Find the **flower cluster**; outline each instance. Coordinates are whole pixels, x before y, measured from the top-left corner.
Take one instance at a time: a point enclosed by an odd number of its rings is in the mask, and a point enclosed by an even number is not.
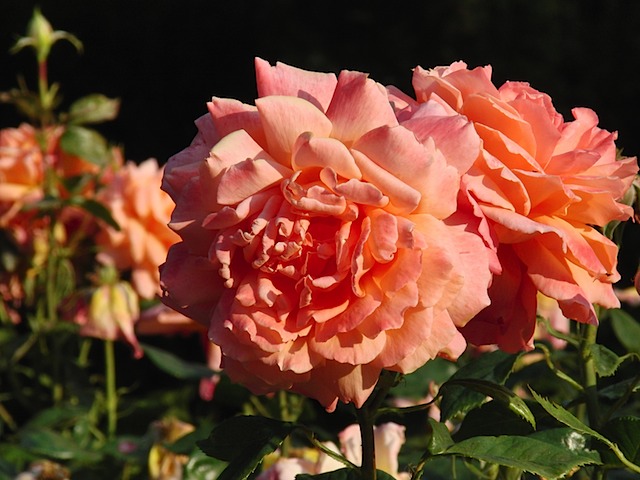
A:
[[[223,367],[230,377],[258,394],[287,389],[318,399],[329,411],[340,401],[361,406],[372,391],[382,370],[409,373],[438,355],[456,358],[469,343],[496,344],[509,352],[532,347],[538,292],[557,301],[565,317],[590,324],[597,321],[591,303],[611,307],[619,305],[611,286],[619,277],[616,268],[617,247],[596,228],[611,221],[628,219],[632,210],[619,202],[637,172],[636,158],[616,159],[615,134],[600,129],[591,109],[575,109],[573,122],[565,122],[555,110],[548,96],[523,83],[510,82],[497,89],[491,82],[489,67],[468,70],[463,62],[427,71],[417,67],[414,72],[415,98],[379,84],[360,72],[343,71],[338,75],[310,72],[279,63],[275,67],[256,59],[258,98],[253,105],[215,97],[208,105],[209,113],[197,120],[198,133],[191,145],[168,161],[162,186],[176,204],[169,225],[182,239],[172,247],[160,272],[165,304],[208,326],[210,339],[221,347]]]
[[[63,289],[57,299],[63,316],[80,325],[80,335],[112,340],[123,339],[134,348],[136,356],[142,356],[134,328],[139,319],[143,317],[142,334],[165,334],[169,323],[171,333],[196,331],[194,322],[178,314],[154,307],[140,314],[140,300],[155,300],[160,292],[158,265],[162,263],[170,246],[178,240],[178,236],[167,227],[173,205],[169,196],[159,189],[163,171],[155,159],[149,159],[138,165],[133,162],[123,162],[119,150],[113,150],[105,164],[100,166],[64,151],[61,144],[61,138],[65,130],[62,126],[40,129],[26,123],[19,127],[0,130],[0,222],[5,240],[13,246],[16,260],[3,268],[0,278],[0,294],[3,298],[3,314],[17,324],[21,319],[19,312],[26,302],[37,302],[38,285],[22,281],[20,277],[36,276],[50,266],[47,259],[58,251],[68,251],[68,255],[77,255],[78,265],[71,265],[72,276],[85,275],[94,279],[93,284],[76,291],[70,287]],[[97,246],[97,271],[87,270],[80,245]],[[217,368],[218,364],[215,346],[205,345],[212,367]],[[102,206],[98,213],[107,211],[106,221],[93,214],[95,206]],[[212,397],[211,385],[204,396]],[[19,265],[30,257],[29,264]],[[50,229],[54,238],[47,239]]]

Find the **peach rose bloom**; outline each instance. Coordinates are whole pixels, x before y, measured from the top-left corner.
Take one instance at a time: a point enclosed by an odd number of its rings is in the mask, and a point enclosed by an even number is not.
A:
[[[636,158],[616,159],[616,134],[599,128],[597,115],[588,108],[575,108],[572,112],[574,119],[568,122],[555,110],[550,97],[521,82],[507,82],[498,89],[492,84],[490,66],[468,70],[466,64],[457,62],[449,66],[427,70],[417,67],[414,72],[413,83],[418,103],[436,100],[468,118],[482,140],[482,153],[462,179],[462,193],[466,196],[467,210],[477,215],[487,245],[496,250],[503,273],[495,276],[490,291],[492,304],[462,330],[468,341],[478,344],[496,343],[503,349],[511,352],[531,348],[536,322],[536,296],[538,292],[557,300],[565,317],[585,323],[597,324],[593,303],[609,308],[620,306],[611,286],[621,277],[616,271],[618,247],[595,228],[614,220],[627,220],[632,213],[631,208],[618,202],[630,186],[637,171]],[[407,107],[404,115],[411,117],[414,104]]]
[[[163,171],[158,165],[156,159],[149,159],[137,165],[133,162],[128,162],[120,169],[114,172],[106,189],[100,192],[98,197],[110,211],[113,217],[120,227],[120,231],[105,226],[96,237],[96,242],[102,250],[99,257],[102,262],[113,265],[120,270],[131,270],[132,283],[136,291],[142,298],[150,299],[160,293],[158,267],[165,259],[169,247],[179,240],[178,236],[167,227],[173,206],[171,199],[166,193],[160,190]]]
[[[16,215],[25,204],[37,201],[43,196],[43,191],[45,160],[38,139],[38,131],[29,124],[24,123],[17,128],[8,128],[0,130],[0,227],[7,226],[8,222]]]
[[[170,225],[183,239],[171,248],[161,273],[165,304],[209,326],[210,338],[222,348],[222,366],[231,378],[259,394],[288,389],[319,400],[331,412],[339,401],[361,405],[372,391],[383,368],[408,373],[440,354],[456,357],[466,346],[457,329],[488,304],[487,287],[490,280],[487,249],[479,237],[447,219],[455,212],[460,173],[433,144],[421,144],[412,132],[399,125],[385,89],[361,72],[343,71],[338,75],[309,72],[279,63],[274,67],[257,58],[256,65],[259,98],[254,106],[230,99],[212,98],[208,115],[197,120],[199,132],[189,147],[168,160],[162,187],[176,202]]]

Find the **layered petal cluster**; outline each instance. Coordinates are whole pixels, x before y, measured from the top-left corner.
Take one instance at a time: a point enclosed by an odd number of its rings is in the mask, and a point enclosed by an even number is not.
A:
[[[155,159],[149,159],[138,165],[130,161],[114,172],[107,187],[99,193],[99,198],[110,211],[120,230],[109,227],[102,228],[96,236],[96,243],[101,248],[100,261],[111,264],[122,271],[131,270],[132,283],[137,292],[142,298],[151,299],[160,293],[158,266],[164,262],[169,247],[178,241],[179,237],[167,226],[174,205],[170,197],[160,189],[163,172]]]
[[[342,71],[339,76],[305,71],[279,63],[274,67],[258,58],[256,66],[259,97],[253,106],[229,99],[214,98],[208,105],[210,113],[197,121],[199,132],[189,147],[168,160],[162,187],[176,203],[170,225],[183,240],[171,248],[161,273],[165,304],[209,326],[210,338],[222,348],[222,364],[229,376],[259,394],[287,388],[317,399],[330,411],[340,401],[361,405],[373,389],[383,368],[408,373],[440,354],[457,356],[465,346],[458,329],[488,304],[489,258],[484,242],[455,217],[461,172],[479,155],[480,143],[473,129],[451,130],[451,144],[467,144],[475,138],[476,151],[461,158],[450,158],[431,141],[423,141],[398,122],[387,90],[360,72]],[[438,128],[436,116],[425,115],[413,122],[426,130]]]
[[[411,118],[423,103],[437,101],[469,119],[482,141],[482,153],[462,179],[462,191],[468,210],[478,216],[487,245],[496,251],[500,263],[490,291],[492,304],[463,329],[466,339],[478,344],[496,343],[508,352],[530,347],[535,327],[536,297],[538,292],[558,301],[565,317],[585,323],[597,323],[592,303],[614,308],[619,305],[611,285],[620,278],[616,269],[617,247],[595,228],[614,220],[626,220],[632,213],[631,209],[618,201],[630,186],[637,171],[636,158],[616,159],[615,134],[599,128],[597,115],[588,108],[574,108],[572,121],[566,121],[555,109],[549,96],[522,82],[507,82],[498,88],[491,82],[491,67],[481,67],[469,70],[463,62],[426,71],[419,67],[414,70],[413,83],[417,101],[409,101],[398,114],[400,118]]]

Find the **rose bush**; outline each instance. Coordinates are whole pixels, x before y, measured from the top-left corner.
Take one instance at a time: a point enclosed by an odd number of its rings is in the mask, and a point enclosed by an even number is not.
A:
[[[508,82],[498,88],[491,82],[491,67],[481,67],[469,70],[463,62],[427,70],[417,67],[412,78],[417,100],[402,98],[405,103],[396,112],[405,125],[420,134],[411,124],[422,103],[437,101],[470,120],[482,141],[482,152],[462,180],[462,199],[459,208],[478,215],[480,231],[488,246],[496,251],[500,262],[490,290],[491,304],[462,329],[466,338],[476,344],[497,344],[504,350],[511,352],[531,348],[535,328],[536,296],[538,292],[558,301],[565,317],[585,323],[597,324],[593,303],[609,308],[620,306],[611,286],[621,278],[616,269],[618,248],[597,229],[611,221],[629,219],[632,209],[618,201],[631,185],[638,168],[635,158],[616,159],[616,135],[598,127],[598,118],[591,109],[575,108],[572,112],[574,120],[567,123],[555,109],[549,96],[522,82]]]
[[[208,105],[210,114],[197,119],[198,133],[190,146],[168,160],[162,187],[176,203],[170,225],[183,240],[171,248],[160,275],[166,304],[210,327],[210,338],[222,348],[222,365],[231,378],[258,393],[289,389],[317,399],[330,411],[340,400],[361,406],[373,389],[382,369],[410,372],[441,353],[455,358],[465,346],[458,329],[488,304],[489,256],[486,246],[455,214],[461,175],[481,152],[477,135],[471,128],[451,130],[449,142],[467,146],[451,158],[429,141],[420,142],[410,130],[399,124],[385,89],[362,73],[343,70],[339,76],[309,72],[278,63],[274,68],[260,59],[256,60],[258,95],[255,107],[230,99],[214,98]],[[427,115],[413,121],[427,129],[438,126],[439,117]]]

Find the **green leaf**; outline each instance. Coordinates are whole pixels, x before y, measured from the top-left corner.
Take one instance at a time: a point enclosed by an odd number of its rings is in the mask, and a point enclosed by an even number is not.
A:
[[[452,386],[461,386],[476,391],[492,398],[506,405],[512,411],[532,425],[535,429],[536,424],[534,416],[524,401],[513,392],[504,386],[489,381],[477,379],[453,379],[442,385],[441,389],[445,387],[449,388]]]
[[[86,211],[98,219],[102,220],[117,231],[120,231],[120,227],[111,214],[111,212],[101,203],[93,199],[77,196],[70,198],[69,203]]]
[[[598,393],[599,396],[608,400],[616,400],[627,394],[630,389],[631,393],[636,392],[640,390],[640,385],[638,385],[635,379],[625,379],[625,380],[603,388]]]
[[[578,432],[592,436],[608,446],[610,450],[614,453],[624,466],[637,473],[640,473],[640,467],[627,458],[621,449],[614,442],[587,426],[569,412],[562,407],[542,397],[531,389],[531,391],[534,397],[548,413],[561,422],[569,426]]]
[[[88,413],[86,409],[68,405],[63,406],[65,407],[53,407],[42,410],[33,416],[25,425],[28,429],[34,430],[42,428],[53,427],[67,423],[75,423],[79,417]]]
[[[145,344],[140,344],[146,356],[159,368],[163,371],[179,379],[186,380],[194,380],[211,377],[216,372],[201,364],[188,362],[181,359],[173,354],[158,348]]]
[[[307,474],[300,474],[296,475],[295,480],[362,480],[362,476],[360,475],[359,471],[355,469],[344,468],[334,471],[315,475]],[[394,477],[381,470],[377,470],[376,475],[379,480],[394,480]]]
[[[629,356],[620,357],[605,346],[598,344],[592,344],[590,347],[590,354],[593,359],[597,374],[602,377],[612,376],[619,367]]]
[[[620,342],[629,352],[636,353],[640,353],[640,324],[630,315],[626,312],[620,309],[611,309],[606,313],[610,316],[613,330],[617,338]]]
[[[204,452],[198,450],[193,452],[192,452],[187,463],[184,467],[183,476],[183,480],[209,480],[220,477],[219,476],[227,465],[227,463],[218,459],[207,456]]]
[[[567,474],[576,467],[588,464],[599,463],[599,457],[597,453],[587,451],[582,448],[569,449],[566,442],[552,443],[549,438],[537,438],[532,434],[531,436],[502,436],[494,437],[488,436],[471,438],[458,443],[447,449],[446,454],[454,454],[523,470],[549,478],[559,478]]]
[[[119,110],[120,102],[118,99],[112,99],[100,94],[90,94],[75,101],[71,106],[69,112],[69,122],[73,124],[78,124],[99,123],[105,121],[116,119]]]
[[[533,430],[531,424],[512,412],[504,403],[492,400],[468,412],[455,435],[456,440],[462,440],[476,436],[482,436],[491,435],[495,436],[502,435],[525,435],[530,434]]]
[[[530,389],[534,398],[544,409],[548,413],[557,420],[580,433],[586,434],[594,437],[608,444],[608,440],[600,434],[586,425],[572,414],[561,406],[544,398],[531,389]]]
[[[427,445],[428,452],[432,455],[437,455],[442,453],[454,443],[447,427],[444,423],[438,422],[431,418],[427,418],[431,429],[431,431]]]
[[[69,125],[66,129],[60,140],[60,145],[63,151],[68,154],[76,156],[97,165],[105,165],[109,157],[109,151],[106,140],[97,131],[77,125]]]
[[[197,443],[204,453],[211,456],[230,463],[217,480],[244,480],[256,469],[265,456],[275,451],[296,426],[293,424],[263,417],[247,416],[238,416],[226,420],[219,424],[211,433],[208,438]]]
[[[23,447],[34,453],[60,460],[74,460],[84,462],[97,462],[101,460],[101,455],[95,452],[89,451],[84,449],[72,440],[52,430],[44,428],[26,429],[20,432],[20,442]]]
[[[443,358],[437,357],[410,374],[405,375],[397,386],[392,389],[394,396],[402,398],[424,399],[430,392],[431,383],[442,384],[452,376],[457,369],[456,364]]]
[[[483,355],[463,367],[454,374],[450,380],[473,379],[484,380],[502,385],[510,374],[514,364],[519,355],[511,355],[498,350]],[[441,421],[446,421],[458,414],[463,414],[485,402],[486,395],[463,387],[455,385],[445,389],[440,403],[441,415]]]
[[[603,428],[603,433],[612,441],[616,443],[626,458],[637,464],[640,463],[640,418],[636,417],[626,416],[616,418],[608,422]],[[612,461],[618,464],[621,464],[613,457]]]

